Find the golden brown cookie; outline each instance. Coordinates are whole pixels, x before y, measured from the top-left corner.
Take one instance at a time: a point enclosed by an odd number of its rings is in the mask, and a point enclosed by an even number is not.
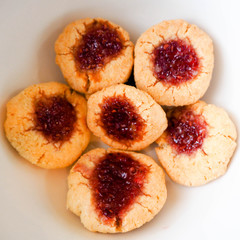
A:
[[[141,226],[152,219],[162,208],[167,198],[167,192],[165,182],[165,176],[163,170],[157,165],[153,159],[143,154],[125,151],[119,151],[111,149],[106,150],[100,148],[89,151],[81,157],[71,170],[68,179],[68,185],[69,189],[67,197],[67,208],[80,217],[82,223],[89,231],[108,233],[126,232],[132,230]]]
[[[185,107],[180,107],[171,110],[167,113],[168,121],[168,128],[157,141],[159,147],[155,148],[160,162],[163,167],[172,180],[180,184],[190,186],[195,186],[202,185],[223,175],[226,171],[230,160],[236,147],[236,142],[237,134],[235,126],[227,114],[223,109],[210,104],[207,104],[201,100],[196,103]]]
[[[90,138],[90,132],[87,127],[86,122],[86,116],[87,108],[85,99],[65,85],[55,82],[37,84],[27,88],[11,99],[7,104],[7,117],[4,125],[7,138],[12,145],[19,153],[23,157],[32,163],[40,167],[52,169],[66,167],[73,163],[81,154],[88,145]]]
[[[100,18],[91,19],[90,17],[85,19],[77,20],[67,26],[58,38],[55,44],[56,58],[56,62],[60,67],[65,78],[71,87],[75,90],[84,93],[90,94],[99,90],[105,87],[120,83],[125,83],[130,76],[133,64],[133,44],[129,38],[129,34],[121,27],[107,20]]]
[[[88,105],[87,122],[89,129],[105,143],[114,148],[120,149],[137,150],[143,149],[155,141],[163,132],[167,127],[167,122],[166,115],[162,108],[154,101],[150,95],[134,87],[122,84],[111,86],[91,95],[88,101]]]
[[[211,78],[214,64],[213,47],[212,41],[209,36],[195,25],[190,24],[183,20],[172,20],[168,21],[164,21],[152,27],[142,34],[137,41],[135,48],[134,73],[136,85],[138,88],[147,92],[161,105],[176,106],[181,106],[194,103],[202,97],[208,88]]]

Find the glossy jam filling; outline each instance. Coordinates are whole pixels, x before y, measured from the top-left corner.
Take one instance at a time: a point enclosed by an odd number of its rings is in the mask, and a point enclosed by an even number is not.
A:
[[[82,38],[82,39],[78,46],[73,50],[74,57],[78,67],[81,70],[93,70],[97,68],[101,68],[109,59],[115,57],[119,54],[123,47],[122,41],[118,32],[108,24],[105,22],[95,22],[89,26]]]
[[[125,153],[108,153],[100,160],[93,172],[91,178],[90,182],[93,190],[93,195],[98,212],[108,220],[115,219],[117,226],[121,224],[121,218],[124,214],[134,202],[138,196],[142,194],[143,187],[148,171],[148,167],[142,164],[135,160],[129,155]]]
[[[167,128],[169,138],[168,139],[169,141],[174,147],[178,153],[183,153],[190,154],[192,153],[202,146],[204,139],[207,134],[207,127],[205,120],[199,115],[195,115],[191,110],[187,110],[187,109],[183,107],[173,111],[172,116],[168,120],[168,130]]]
[[[144,121],[140,115],[136,111],[135,106],[132,105],[129,99],[124,96],[115,96],[106,98],[100,106],[101,110],[100,119],[100,124],[110,138],[114,139],[118,141],[127,141],[125,140],[133,141],[137,141],[142,139],[143,132],[145,125]]]
[[[41,131],[44,136],[50,141],[56,142],[68,140],[70,137],[74,129],[74,125],[77,119],[75,110],[73,106],[63,97],[59,96],[54,96],[52,97],[43,97],[36,101],[35,106],[35,128],[40,131]]]
[[[167,42],[162,43],[161,45],[154,49],[153,54],[154,70],[154,74],[157,79],[162,82],[168,83],[173,85],[177,85],[195,78],[199,72],[199,59],[193,47],[182,40],[172,40]]]

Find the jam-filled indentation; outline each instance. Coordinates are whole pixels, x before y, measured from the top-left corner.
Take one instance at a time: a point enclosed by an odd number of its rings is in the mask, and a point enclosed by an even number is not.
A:
[[[173,111],[171,116],[168,120],[168,126],[167,130],[168,134],[168,140],[178,153],[182,153],[191,154],[202,146],[204,140],[207,134],[207,125],[204,119],[199,115],[194,114],[194,112],[183,107]]]
[[[172,40],[161,43],[160,45],[153,50],[153,60],[154,70],[153,68],[154,75],[157,79],[159,81],[170,84],[174,85],[178,85],[184,82],[194,79],[198,74],[200,70],[200,62],[196,52],[194,48],[189,44],[182,40],[178,39],[179,40]]]
[[[65,97],[59,96],[54,96],[46,97],[48,96],[43,96],[35,102],[35,107],[34,105],[35,113],[35,129],[41,132],[49,141],[58,142],[62,142],[67,140],[71,137],[72,131],[73,133],[75,123],[77,119],[75,110],[71,103],[69,103]]]
[[[138,196],[142,194],[143,189],[147,174],[149,170],[148,167],[140,163],[128,154],[124,153],[109,153],[102,157],[96,166],[91,176],[90,181],[93,193],[93,197],[96,208],[100,215],[105,217],[106,220],[115,220],[116,226],[121,225],[121,218],[124,214],[134,202]]]
[[[100,125],[106,132],[109,137],[115,140],[124,142],[125,141],[137,141],[141,140],[144,133],[145,123],[143,119],[137,111],[135,107],[127,97],[119,95],[119,96],[108,97],[104,99],[102,104],[100,106],[101,110],[100,117]]]
[[[106,22],[101,21],[97,21],[87,27],[86,31],[81,40],[73,50],[73,54],[75,59],[75,61],[79,70],[93,70],[103,67],[106,63],[119,54],[123,47],[123,44],[119,32],[111,26]]]

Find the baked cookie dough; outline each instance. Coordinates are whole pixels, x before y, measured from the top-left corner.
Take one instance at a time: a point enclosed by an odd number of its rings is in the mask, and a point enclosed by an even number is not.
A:
[[[133,50],[134,46],[129,38],[129,34],[121,27],[107,20],[100,18],[91,19],[91,18],[78,20],[68,25],[60,35],[55,43],[56,61],[69,85],[75,90],[84,93],[91,94],[105,87],[120,83],[125,83],[130,76],[133,64]]]
[[[181,106],[194,103],[202,97],[208,88],[212,74],[214,62],[213,47],[212,41],[209,36],[195,25],[192,25],[183,20],[172,20],[168,21],[164,21],[152,27],[142,34],[137,41],[135,48],[134,73],[136,85],[138,88],[147,92],[161,105],[174,106]]]
[[[156,140],[163,132],[167,127],[167,122],[166,115],[162,108],[154,101],[150,95],[134,87],[122,84],[111,86],[91,95],[88,101],[88,105],[87,122],[89,129],[105,143],[114,148],[126,150],[139,150],[145,148]]]
[[[196,103],[185,107],[179,107],[169,111],[167,114],[168,120],[168,128],[156,142],[160,146],[155,149],[160,162],[163,167],[172,180],[180,184],[188,186],[196,186],[205,184],[223,175],[226,171],[230,160],[236,147],[236,142],[237,134],[235,126],[227,114],[224,110],[211,104],[207,104],[201,100]]]
[[[65,85],[57,82],[51,82],[47,83],[37,84],[27,88],[11,99],[7,104],[7,114],[4,126],[7,138],[12,145],[19,153],[19,154],[30,162],[40,167],[52,169],[66,167],[73,163],[81,154],[88,145],[90,138],[90,132],[87,127],[86,120],[87,105],[85,99]]]
[[[156,163],[153,159],[146,155],[132,152],[109,149],[107,150],[99,148],[90,151],[81,157],[71,170],[68,179],[67,208],[80,217],[82,223],[90,231],[106,233],[126,232],[132,230],[141,226],[152,219],[162,208],[167,198],[167,192],[165,182],[165,176],[163,171]]]

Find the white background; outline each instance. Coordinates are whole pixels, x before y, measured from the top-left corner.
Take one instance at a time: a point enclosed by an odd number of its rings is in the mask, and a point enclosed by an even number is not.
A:
[[[66,180],[70,168],[59,170],[44,170],[36,167],[21,158],[6,140],[3,130],[3,122],[5,118],[5,105],[8,100],[26,87],[33,84],[50,81],[65,81],[55,63],[54,42],[64,27],[73,20],[88,17],[102,17],[110,20],[120,25],[128,31],[133,42],[149,27],[163,20],[176,19],[181,18],[199,26],[212,37],[215,49],[215,65],[213,77],[211,84],[203,99],[208,102],[225,108],[236,125],[240,125],[240,111],[239,107],[240,99],[240,68],[239,64],[240,48],[240,5],[239,1],[223,0],[212,1],[208,0],[168,0],[164,1],[122,0],[115,1],[99,0],[51,0],[38,1],[24,0],[18,1],[0,0],[0,124],[1,128],[0,147],[0,240],[7,240],[33,240],[100,239],[150,239],[173,240],[180,239],[188,240],[209,239],[240,239],[240,179],[239,148],[235,153],[227,172],[223,177],[202,187],[189,188],[180,186],[167,179],[168,199],[162,211],[149,223],[138,229],[128,233],[111,235],[92,233],[84,229],[79,219],[65,208],[67,187]],[[144,152],[151,154],[156,161],[153,145]],[[87,149],[99,146],[96,138]]]

